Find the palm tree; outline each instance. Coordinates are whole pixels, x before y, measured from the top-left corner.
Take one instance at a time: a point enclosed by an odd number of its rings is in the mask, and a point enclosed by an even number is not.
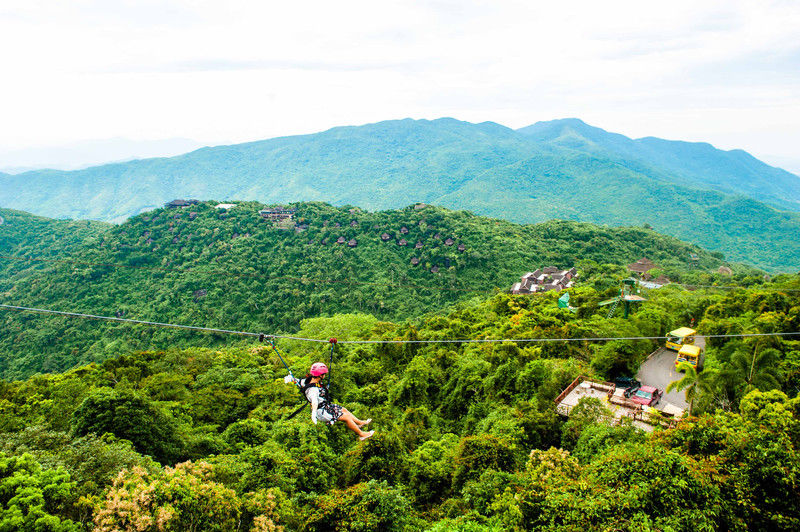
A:
[[[736,346],[735,350],[731,353],[729,366],[720,372],[720,380],[733,391],[737,399],[743,396],[755,388],[765,391],[780,387],[779,370],[780,355],[779,351],[773,348],[762,349],[759,353],[758,346],[751,352],[750,347],[742,343]]]
[[[700,395],[709,391],[709,385],[706,379],[703,378],[702,374],[698,373],[695,366],[685,361],[679,363],[676,370],[686,372],[681,378],[670,383],[666,388],[666,392],[686,390],[685,394],[686,398],[689,402],[689,415],[692,415],[693,406],[695,401]]]

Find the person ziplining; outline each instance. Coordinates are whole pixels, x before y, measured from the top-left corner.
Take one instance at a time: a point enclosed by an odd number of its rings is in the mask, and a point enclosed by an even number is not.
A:
[[[285,377],[284,382],[296,384],[311,405],[311,419],[314,424],[322,421],[331,425],[340,420],[344,422],[350,430],[357,434],[361,441],[365,440],[374,435],[375,431],[371,430],[366,432],[361,429],[370,423],[372,419],[361,420],[341,405],[332,402],[329,389],[322,381],[329,372],[327,365],[321,362],[315,362],[310,368],[305,378],[297,380],[291,373]]]
[[[299,379],[295,378],[292,372],[275,344],[275,337],[263,335],[258,336],[260,341],[268,340],[271,347],[286,369],[288,373],[284,379],[284,383],[296,385],[303,396],[311,405],[311,420],[315,424],[321,421],[331,425],[335,424],[339,420],[344,421],[348,428],[359,436],[360,441],[366,440],[375,434],[374,430],[366,432],[361,429],[371,423],[371,419],[363,420],[359,419],[342,406],[333,402],[329,386],[323,383],[323,379],[331,374],[329,366],[322,362],[316,362],[312,364],[305,378]],[[329,338],[331,348],[330,361],[332,366],[334,355],[334,349],[337,343],[336,338]],[[303,406],[288,417],[290,419],[303,410]]]

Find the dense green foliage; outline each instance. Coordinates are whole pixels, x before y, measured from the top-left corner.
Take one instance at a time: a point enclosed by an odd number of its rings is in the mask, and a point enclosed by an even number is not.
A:
[[[337,128],[321,133],[203,149],[181,156],[118,163],[68,172],[45,170],[0,178],[0,205],[49,216],[96,219],[119,222],[178,197],[231,198],[269,202],[324,200],[338,205],[351,204],[367,209],[392,209],[418,200],[522,223],[539,223],[554,218],[618,225],[650,225],[660,231],[724,253],[730,260],[745,261],[767,270],[792,271],[800,269],[800,243],[792,236],[800,233],[800,178],[767,165],[741,151],[722,152],[707,144],[672,142],[651,138],[633,140],[590,127],[576,119],[542,123],[517,131],[492,123],[472,124],[451,119],[431,121],[391,121],[357,127]]]
[[[69,503],[74,501],[73,495],[75,484],[69,481],[69,476],[62,470],[44,469],[28,454],[10,457],[0,454],[0,530],[6,531],[27,530],[38,530],[58,532],[71,532],[81,530],[71,519],[61,517],[68,512]]]
[[[244,202],[224,213],[207,202],[184,209],[160,209],[130,219],[121,226],[53,221],[48,226],[40,219],[22,215],[8,216],[7,228],[26,237],[0,242],[0,303],[83,313],[257,332],[293,332],[304,317],[363,311],[382,319],[395,320],[421,316],[454,302],[506,290],[526,272],[543,266],[578,267],[581,275],[606,276],[607,288],[615,287],[624,270],[599,268],[596,263],[628,264],[646,256],[655,261],[672,280],[708,284],[720,281],[720,277],[704,273],[724,264],[719,256],[644,228],[608,228],[573,222],[555,221],[534,225],[520,225],[432,207],[370,213],[318,203],[297,204],[296,219],[287,226],[264,220],[257,213],[264,205]],[[57,371],[139,349],[163,348],[173,345],[218,345],[230,339],[225,336],[22,313],[3,310],[0,319],[0,376],[19,378],[38,372]],[[356,247],[336,243],[339,238],[358,241]],[[689,265],[689,253],[700,256],[697,266]],[[742,266],[733,266],[743,275],[754,272]]]
[[[553,398],[580,373],[607,379],[633,371],[658,342],[646,340],[602,343],[338,344],[332,388],[337,400],[362,417],[372,417],[376,436],[360,443],[342,426],[312,425],[305,415],[286,420],[298,404],[297,391],[282,382],[286,371],[269,347],[247,340],[220,348],[195,347],[139,352],[57,374],[0,383],[0,452],[24,458],[26,474],[43,478],[36,485],[54,485],[37,499],[37,515],[79,527],[101,530],[236,530],[643,530],[795,530],[800,524],[800,399],[796,397],[800,349],[798,338],[776,336],[710,340],[707,355],[708,384],[698,388],[697,414],[673,428],[647,433],[628,425],[606,426],[601,403],[585,402],[566,423],[555,412]],[[658,336],[694,317],[701,331],[794,332],[800,324],[800,278],[786,276],[738,290],[687,290],[675,285],[647,292],[648,300],[628,318],[609,318],[595,305],[616,289],[605,277],[614,267],[588,264],[581,287],[572,290],[576,313],[556,306],[557,292],[536,296],[495,295],[461,302],[445,311],[403,322],[382,321],[364,313],[305,319],[295,334],[302,337],[362,339],[539,338],[607,336]],[[285,340],[279,344],[297,374],[327,354],[327,345]],[[725,372],[726,361],[738,356],[751,357],[751,372]],[[146,425],[137,430],[111,415],[123,411]],[[756,375],[764,362],[770,363],[772,380]],[[90,448],[97,460],[77,460]],[[76,479],[93,479],[91,485],[76,487]]]
[[[32,215],[28,213],[4,209],[0,209],[0,216],[3,220],[0,230],[0,254],[3,258],[0,262],[0,275],[7,280],[22,271],[28,272],[37,267],[41,268],[44,264],[28,261],[12,260],[12,257],[24,255],[44,259],[57,258],[65,254],[81,253],[85,250],[87,241],[112,228],[112,224],[90,221],[57,220]]]

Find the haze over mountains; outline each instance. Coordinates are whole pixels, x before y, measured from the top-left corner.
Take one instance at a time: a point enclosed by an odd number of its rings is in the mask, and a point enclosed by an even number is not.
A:
[[[741,150],[723,151],[706,144],[647,138],[635,140],[570,119],[541,122],[516,131],[492,122],[474,124],[446,118],[435,120],[403,120],[334,129],[319,133],[202,149],[175,157],[132,161],[72,171],[41,170],[0,178],[0,205],[53,217],[85,218],[119,222],[178,197],[249,200],[277,203],[318,199],[339,205],[350,204],[373,210],[402,207],[417,200],[528,224],[558,218],[616,225],[647,224],[658,230],[724,253],[729,260],[743,261],[771,270],[797,270],[800,266],[800,177],[763,163]]]
[[[148,141],[144,140],[133,140],[122,138],[112,138],[99,140],[90,140],[58,145],[12,150],[0,148],[0,172],[15,174],[40,169],[76,170],[104,164],[154,157],[167,157],[182,154],[199,148],[204,145],[192,140],[183,138],[174,138]]]

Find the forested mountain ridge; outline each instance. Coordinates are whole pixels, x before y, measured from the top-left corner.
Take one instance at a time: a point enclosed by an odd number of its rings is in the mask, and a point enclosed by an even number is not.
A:
[[[576,222],[556,221],[526,226],[431,206],[370,213],[348,207],[337,208],[323,203],[297,203],[293,221],[267,221],[257,214],[265,205],[245,201],[228,210],[219,210],[212,201],[180,209],[160,209],[137,216],[118,226],[97,223],[50,221],[19,213],[8,216],[8,231],[27,235],[27,239],[0,240],[0,303],[257,332],[293,331],[304,317],[365,311],[381,319],[402,320],[436,311],[458,301],[509,289],[525,272],[549,265],[567,268],[589,262],[625,265],[646,256],[673,279],[710,284],[715,279],[707,273],[725,264],[718,255],[644,228],[611,228]],[[0,315],[0,371],[3,376],[17,378],[43,371],[56,371],[137,349],[173,345],[207,345],[221,343],[222,338],[155,329],[138,329],[135,335],[128,326],[6,312]],[[62,247],[55,236],[70,228],[77,228]],[[700,257],[696,268],[688,262],[691,253]],[[744,274],[752,271],[745,266],[733,266]],[[618,278],[613,277],[608,286],[615,291]]]
[[[657,179],[685,186],[743,196],[781,208],[794,211],[800,210],[800,177],[784,170],[766,164],[740,149],[726,151],[718,149],[707,143],[666,140],[653,137],[633,139],[591,126],[578,119],[563,119],[539,123],[516,130],[542,143],[561,146],[586,153],[601,155],[623,162],[633,169]]]
[[[24,249],[31,252],[42,253],[51,250],[59,252],[69,251],[92,235],[111,228],[111,224],[101,222],[91,221],[56,220],[23,212],[0,208],[0,250],[6,252]]]
[[[158,206],[176,197],[233,198],[271,202],[317,200],[372,209],[399,208],[413,199],[525,223],[535,223],[554,218],[618,225],[648,223],[659,231],[725,253],[728,258],[771,270],[788,271],[800,270],[800,248],[794,235],[800,231],[800,177],[767,165],[739,151],[724,152],[703,144],[673,142],[650,138],[633,140],[572,120],[541,123],[516,131],[493,123],[472,124],[451,119],[389,121],[355,127],[339,127],[320,133],[203,149],[177,157],[134,161],[67,172],[49,170],[0,177],[0,205],[56,217],[64,216],[118,221]]]

